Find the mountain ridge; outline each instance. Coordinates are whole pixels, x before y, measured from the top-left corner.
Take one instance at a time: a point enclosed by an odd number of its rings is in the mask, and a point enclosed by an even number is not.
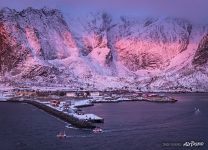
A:
[[[105,12],[98,12],[90,13],[83,17],[70,19],[67,23],[62,14],[59,10],[46,8],[40,9],[34,9],[30,7],[19,12],[8,8],[5,8],[0,11],[0,68],[2,82],[7,81],[14,84],[26,84],[35,85],[42,84],[55,86],[60,85],[71,88],[76,87],[103,89],[110,88],[124,88],[157,91],[207,91],[208,87],[204,80],[208,81],[207,58],[207,39],[208,27],[196,26],[184,19],[167,17],[163,18],[130,19],[134,16],[122,16],[117,21],[109,14]]]

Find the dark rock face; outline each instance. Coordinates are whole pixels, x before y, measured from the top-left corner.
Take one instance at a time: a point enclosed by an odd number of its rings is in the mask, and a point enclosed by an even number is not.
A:
[[[75,46],[69,29],[66,23],[63,18],[62,14],[58,10],[52,9],[48,9],[44,8],[39,10],[38,9],[28,8],[20,12],[15,11],[8,8],[5,8],[0,11],[1,32],[1,36],[4,34],[11,41],[16,42],[17,46],[21,46],[29,51],[32,56],[38,57],[42,59],[48,60],[59,59],[65,58],[71,55],[69,49]],[[20,51],[20,48],[13,45],[13,49]],[[6,30],[6,34],[2,33]]]
[[[201,41],[195,54],[194,58],[192,62],[193,65],[202,65],[207,63],[208,61],[208,34],[206,35],[205,35]]]
[[[27,74],[22,75],[22,78],[25,78],[32,79],[37,76],[47,77],[55,75],[59,75],[60,73],[60,72],[57,68],[48,66],[35,65],[30,68],[29,69],[26,73]]]
[[[202,39],[196,52],[194,51],[202,35],[207,32],[206,29],[202,31],[187,21],[183,19],[171,18],[154,18],[140,19],[129,16],[125,17],[115,18],[107,13],[101,12],[92,13],[88,17],[78,18],[83,22],[77,23],[81,25],[79,26],[72,24],[78,20],[71,19],[68,27],[61,13],[57,10],[44,8],[38,9],[28,8],[20,12],[7,8],[3,8],[0,12],[0,79],[17,82],[31,82],[47,84],[52,82],[55,84],[70,84],[78,87],[83,84],[87,85],[99,86],[103,84],[105,86],[114,86],[114,81],[119,86],[137,86],[140,88],[169,87],[181,87],[181,89],[193,87],[198,87],[198,81],[206,80],[207,75],[207,71],[206,67],[200,67],[204,69],[196,71],[194,66],[203,65],[208,62],[208,34]],[[189,44],[190,40],[197,42]],[[204,89],[203,83],[200,83],[202,89]],[[134,79],[138,81],[138,84],[134,83]],[[195,52],[194,60],[191,59]],[[108,78],[110,82],[103,82],[102,80],[108,81]],[[195,32],[198,34],[195,39]],[[149,80],[150,77],[155,80]],[[190,64],[191,60],[193,65]]]
[[[83,41],[83,53],[84,55],[88,55],[93,49],[98,48],[103,48],[108,47],[108,34],[111,27],[111,20],[112,22],[111,16],[106,13],[99,13],[97,14],[91,14],[91,17],[89,21],[84,26],[85,30],[86,28],[87,35],[88,37],[84,37],[82,43]],[[92,45],[92,40],[94,40],[93,44]]]
[[[25,69],[17,66],[21,66],[25,63],[31,63],[27,60],[33,59],[38,60],[42,60],[46,61],[50,60],[67,58],[69,56],[73,53],[69,50],[75,47],[74,41],[71,34],[67,24],[64,19],[60,11],[53,9],[49,9],[45,8],[41,9],[33,9],[31,7],[19,12],[13,9],[5,8],[0,11],[0,70],[1,74],[12,71],[12,73],[16,75],[20,73]],[[54,67],[47,66],[49,67],[44,66],[44,62],[42,62],[43,67],[39,66],[31,65],[31,71],[27,72],[29,75],[22,75],[28,78],[32,78],[35,76],[46,76],[50,74],[54,74],[57,75],[57,69]],[[33,67],[38,67],[33,71]]]
[[[161,60],[159,56],[154,54],[155,53],[141,53],[139,56],[135,54],[135,55],[132,54],[128,56],[128,60],[124,61],[126,62],[125,66],[128,66],[130,70],[135,71],[137,71],[139,69],[154,69],[159,68],[161,64]]]
[[[2,73],[9,71],[14,68],[21,62],[25,60],[28,56],[29,54],[29,50],[22,47],[20,43],[16,43],[16,39],[13,39],[13,38],[11,34],[12,33],[8,33],[3,24],[0,19],[0,72],[4,72]]]
[[[105,64],[106,66],[111,64],[113,59],[112,50],[112,46],[111,48],[112,40],[111,29],[113,28],[112,19],[112,18],[108,13],[104,12],[100,12],[96,13],[90,13],[87,17],[80,21],[81,20],[76,20],[80,25],[80,29],[81,27],[82,31],[76,31],[77,37],[76,42],[79,48],[80,54],[83,56],[89,56],[94,58],[92,59],[98,59],[100,58],[95,58],[93,54],[99,49],[103,49],[99,51],[100,55],[102,53],[107,53],[105,52],[108,48],[109,49],[108,54],[101,56],[105,57]],[[75,28],[77,28],[76,25]]]
[[[182,19],[168,18],[156,20],[151,19],[147,20],[140,21],[132,20],[126,17],[122,17],[120,22],[118,26],[118,30],[116,39],[115,46],[117,52],[118,58],[128,69],[132,71],[136,71],[142,69],[157,69],[164,68],[171,60],[171,59],[175,57],[180,53],[187,49],[189,42],[189,37],[192,29],[192,25],[187,21]]]

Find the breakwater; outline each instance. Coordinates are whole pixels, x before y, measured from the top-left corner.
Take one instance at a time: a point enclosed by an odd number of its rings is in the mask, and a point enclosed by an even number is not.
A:
[[[83,128],[94,129],[96,126],[92,124],[92,123],[88,121],[80,120],[76,118],[71,115],[65,113],[61,111],[55,109],[43,104],[36,101],[28,100],[21,100],[23,101],[15,100],[9,100],[8,102],[25,103],[32,105],[56,117],[64,121],[69,123],[74,126],[78,128]]]

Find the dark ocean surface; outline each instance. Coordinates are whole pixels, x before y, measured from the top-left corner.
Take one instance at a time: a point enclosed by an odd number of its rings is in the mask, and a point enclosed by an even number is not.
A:
[[[161,150],[165,149],[170,150],[191,149],[208,150],[208,94],[196,93],[192,93],[188,94],[170,94],[180,101],[172,104],[167,104],[144,102],[131,102],[113,103],[97,104],[93,107],[89,107],[82,109],[87,113],[93,113],[104,118],[106,122],[103,124],[98,124],[104,131],[103,133],[95,134],[89,130],[83,130],[74,128],[58,119],[28,104],[0,103],[0,150]],[[204,142],[204,146],[198,147],[183,147],[183,143],[192,141],[199,142]],[[67,139],[57,139],[56,135],[60,132],[65,130],[67,135]],[[199,108],[199,112],[194,111]],[[168,144],[173,146],[167,146]]]

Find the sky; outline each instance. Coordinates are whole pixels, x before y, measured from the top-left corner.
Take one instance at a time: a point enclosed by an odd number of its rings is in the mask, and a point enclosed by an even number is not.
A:
[[[188,19],[197,23],[208,23],[208,10],[207,8],[208,4],[208,0],[0,0],[0,7],[6,7],[13,8],[19,10],[23,9],[28,7],[41,8],[45,6],[51,8],[55,8],[60,10],[66,14],[78,14],[82,12],[89,11],[94,11],[102,9],[108,11],[112,13],[125,14],[136,14],[142,16],[142,15],[153,16],[172,16],[177,17],[184,18]]]

